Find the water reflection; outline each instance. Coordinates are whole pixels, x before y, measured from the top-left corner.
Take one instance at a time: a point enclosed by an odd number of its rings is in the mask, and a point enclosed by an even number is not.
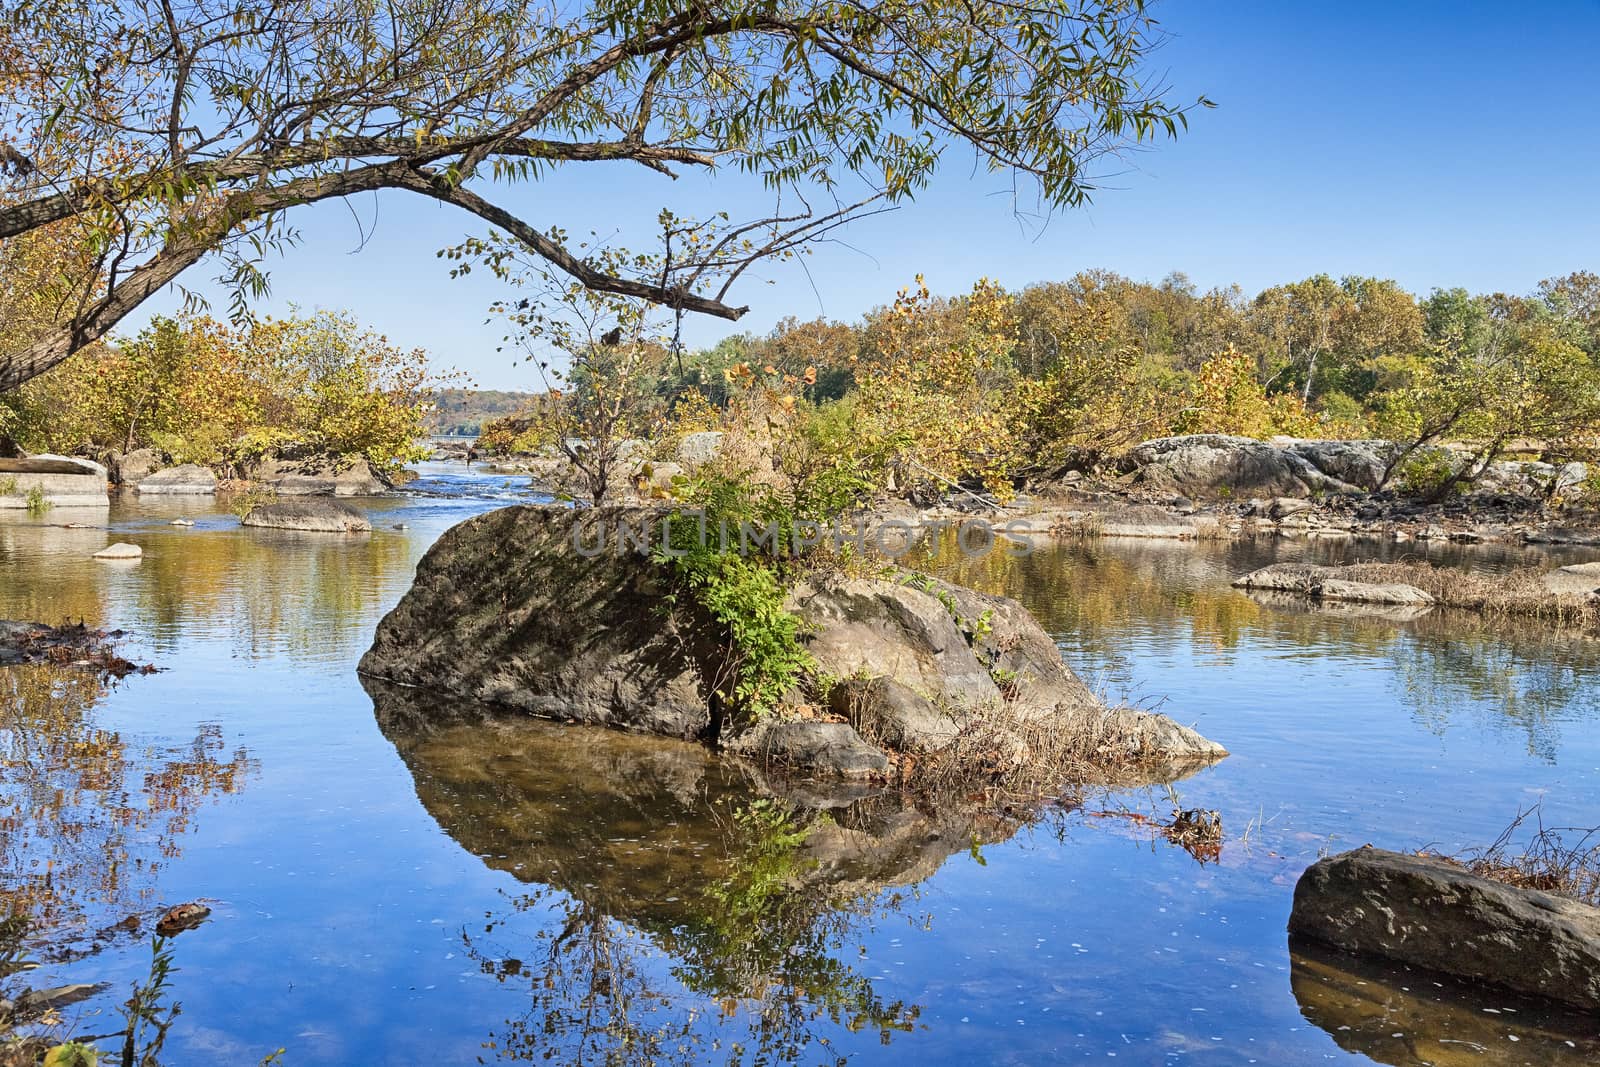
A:
[[[0,618],[27,619],[56,624],[68,619],[107,623],[138,632],[158,652],[174,648],[193,632],[224,634],[237,653],[257,657],[282,650],[298,658],[349,658],[359,652],[371,635],[359,624],[373,612],[396,577],[405,574],[413,549],[405,536],[386,530],[360,537],[242,529],[235,518],[209,503],[208,510],[186,512],[201,516],[194,527],[172,527],[164,520],[185,512],[183,505],[164,505],[158,517],[145,519],[129,505],[117,505],[112,530],[67,528],[56,522],[0,519],[0,569],[8,578],[0,593]],[[135,566],[113,568],[89,558],[112,540],[138,544],[145,552]]]
[[[879,996],[857,946],[871,928],[887,922],[924,923],[913,911],[916,884],[932,875],[951,854],[1009,838],[1024,820],[974,812],[923,813],[896,796],[872,795],[859,787],[788,789],[764,780],[748,765],[722,760],[694,744],[516,719],[493,719],[417,692],[368,681],[380,727],[411,770],[422,805],[462,847],[533,888],[505,896],[504,907],[461,931],[462,947],[486,975],[525,987],[529,1010],[498,1029],[489,1045],[503,1058],[697,1063],[712,1055],[734,1062],[797,1062],[851,1033],[874,1033],[885,1043],[917,1024],[920,1006]]]
[[[1345,542],[1238,542],[1202,544],[1127,540],[1051,542],[1025,557],[997,551],[981,558],[964,558],[949,544],[912,561],[953,579],[1019,599],[1055,634],[1062,635],[1069,659],[1087,675],[1107,674],[1112,685],[1135,686],[1129,638],[1149,637],[1167,647],[1184,640],[1196,656],[1227,660],[1262,649],[1289,656],[1327,654],[1387,663],[1396,697],[1419,723],[1438,735],[1463,719],[1488,714],[1523,734],[1529,754],[1554,763],[1563,722],[1600,716],[1600,638],[1525,620],[1495,620],[1467,612],[1314,602],[1298,597],[1244,592],[1230,587],[1231,579],[1269,563],[1290,560],[1333,563],[1402,555],[1407,547]],[[1525,548],[1436,546],[1430,555],[1437,563],[1486,570],[1555,565],[1568,560]]]
[[[241,791],[258,766],[242,746],[229,750],[219,724],[203,724],[191,740],[135,740],[97,724],[94,708],[108,693],[108,684],[92,671],[43,665],[0,668],[0,853],[4,858],[4,878],[0,885],[0,913],[26,916],[54,940],[69,938],[148,907],[164,867],[181,853],[183,838],[194,830],[198,813],[213,799]]]
[[[1572,1067],[1600,1062],[1600,1029],[1595,1020],[1509,995],[1500,996],[1456,985],[1449,979],[1399,966],[1364,960],[1297,939],[1290,940],[1291,989],[1304,1017],[1329,1034],[1340,1048],[1395,1067],[1522,1067]]]

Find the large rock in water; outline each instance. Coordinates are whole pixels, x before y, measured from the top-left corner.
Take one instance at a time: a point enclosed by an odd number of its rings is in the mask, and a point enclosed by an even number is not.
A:
[[[324,453],[296,457],[266,456],[249,465],[244,472],[249,480],[273,489],[280,496],[335,496],[339,497],[380,495],[388,491],[392,485],[372,469],[366,459],[359,455],[353,458]]]
[[[810,648],[821,672],[839,681],[836,689],[860,688],[849,721],[802,728],[769,725],[748,731],[727,721],[706,680],[717,676],[726,652],[720,628],[683,595],[670,600],[672,573],[651,558],[646,544],[658,544],[665,510],[642,508],[580,509],[521,505],[487,513],[450,529],[421,560],[413,587],[381,624],[359,668],[366,676],[438,690],[544,717],[713,741],[756,755],[847,775],[874,773],[886,762],[865,750],[857,729],[879,745],[927,751],[949,743],[980,706],[1026,723],[1060,711],[1121,745],[1125,754],[1184,763],[1216,759],[1224,750],[1163,716],[1105,709],[1063,664],[1053,642],[1019,604],[942,583],[853,580],[797,589],[788,604],[811,628]],[[622,524],[649,536],[622,541],[616,534]]]
[[[1365,847],[1318,861],[1305,871],[1296,886],[1289,931],[1359,954],[1377,956],[1600,1012],[1600,909],[1538,891],[1515,888],[1474,874],[1450,861]]]
[[[107,470],[102,466],[86,459],[53,455],[36,455],[20,459],[0,459],[0,509],[27,509],[34,499],[41,499],[51,507],[109,507]]]
[[[207,495],[216,493],[217,481],[215,473],[206,467],[194,464],[186,464],[150,473],[136,482],[136,491],[141,495]]]
[[[271,528],[313,532],[349,533],[371,532],[372,526],[367,516],[359,510],[346,504],[330,500],[292,500],[259,505],[251,509],[242,519],[242,525],[249,527]]]

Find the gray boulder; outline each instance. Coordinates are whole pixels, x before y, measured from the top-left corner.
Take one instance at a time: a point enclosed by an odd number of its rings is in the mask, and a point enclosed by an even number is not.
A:
[[[693,471],[717,458],[720,452],[724,434],[719,431],[705,431],[685,435],[680,441],[676,456],[677,462],[689,471]]]
[[[614,551],[621,522],[658,537],[660,513],[644,509],[577,509],[516,506],[481,514],[448,530],[420,561],[412,588],[382,621],[358,669],[370,677],[441,691],[546,718],[595,724],[683,738],[709,737],[714,731],[711,704],[698,666],[713,655],[712,638],[705,621],[667,612],[664,578],[641,548]],[[591,557],[577,551],[576,545],[597,545],[604,539],[608,549]]]
[[[881,775],[888,769],[889,762],[885,752],[867,743],[849,723],[799,720],[769,722],[756,727],[740,746],[745,753],[773,763],[789,765],[806,771],[842,778],[857,778]]]
[[[1157,439],[1137,445],[1122,458],[1122,469],[1135,472],[1143,484],[1196,498],[1304,497],[1317,493],[1350,493],[1359,491],[1359,486],[1324,472],[1301,453],[1254,439],[1212,434],[1201,434]]]
[[[1473,874],[1450,861],[1365,847],[1318,861],[1305,871],[1295,888],[1289,931],[1358,954],[1384,958],[1600,1012],[1600,909],[1539,891],[1514,888]]]
[[[1378,440],[1301,440],[1289,439],[1281,445],[1289,453],[1303,459],[1322,475],[1364,491],[1375,491],[1382,480],[1385,469],[1399,448],[1393,442]]]
[[[350,533],[370,532],[372,528],[368,517],[359,510],[346,504],[330,500],[291,500],[259,505],[251,509],[242,519],[242,524],[247,527],[268,528],[315,532]]]
[[[135,486],[145,478],[162,469],[164,462],[163,456],[151,448],[140,448],[127,453],[113,453],[108,464],[111,480],[124,488]]]
[[[1435,599],[1424,591],[1406,583],[1376,583],[1349,581],[1333,578],[1323,578],[1315,594],[1324,599],[1388,605],[1432,605]]]
[[[342,497],[379,495],[388,492],[392,485],[376,472],[363,456],[347,457],[324,453],[295,457],[266,456],[247,466],[245,472],[248,480],[272,489],[280,496],[333,496]]]
[[[217,481],[215,473],[206,467],[194,464],[185,464],[149,474],[136,482],[136,490],[141,495],[207,495],[216,493]]]

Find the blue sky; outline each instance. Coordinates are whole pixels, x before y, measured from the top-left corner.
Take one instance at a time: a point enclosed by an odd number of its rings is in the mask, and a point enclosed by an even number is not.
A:
[[[785,314],[851,319],[888,300],[920,270],[936,292],[959,292],[983,275],[1015,287],[1097,266],[1152,280],[1181,269],[1203,288],[1237,282],[1249,292],[1322,271],[1386,276],[1419,293],[1440,285],[1524,293],[1545,277],[1600,265],[1600,127],[1592,51],[1600,36],[1600,0],[1520,8],[1507,4],[1411,2],[1325,4],[1212,2],[1159,3],[1154,9],[1174,37],[1156,58],[1178,101],[1205,94],[1219,106],[1195,114],[1189,133],[1110,168],[1093,205],[1034,225],[1018,224],[1006,177],[973,172],[970,158],[953,151],[936,186],[899,211],[854,225],[844,236],[852,248],[828,246],[807,259],[808,274],[786,266],[734,294],[753,309],[738,326],[702,318],[685,325],[690,344],[708,344],[734,330],[764,331]],[[452,281],[436,251],[484,228],[466,214],[398,193],[303,209],[294,218],[304,240],[271,265],[274,292],[266,306],[345,307],[403,344],[426,347],[437,362],[467,370],[483,388],[536,388],[536,379],[495,348],[500,332],[483,323],[496,286],[486,277]],[[759,211],[759,194],[742,175],[685,176],[676,183],[641,169],[589,168],[542,184],[489,194],[535,223],[647,241],[660,207]],[[204,264],[182,280],[209,292]],[[151,310],[176,306],[170,294],[146,306]]]

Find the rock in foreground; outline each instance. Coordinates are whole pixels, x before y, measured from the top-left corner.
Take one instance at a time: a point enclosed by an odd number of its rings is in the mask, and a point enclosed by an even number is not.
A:
[[[317,532],[350,533],[371,532],[372,526],[366,515],[352,506],[331,500],[313,500],[277,501],[252,508],[242,519],[243,526]]]
[[[1324,859],[1305,870],[1296,887],[1289,931],[1361,955],[1376,956],[1576,1006],[1590,1012],[1600,1011],[1600,909],[1539,891],[1518,889],[1474,874],[1449,860],[1396,853],[1367,847]]]
[[[732,719],[706,682],[722,671],[727,651],[719,627],[682,595],[671,601],[673,574],[638,543],[619,544],[617,530],[623,523],[657,544],[665,511],[645,508],[574,509],[518,505],[478,516],[449,530],[420,562],[414,586],[382,623],[359,668],[366,676],[439,691],[544,717],[708,741],[773,762],[844,776],[877,775],[889,764],[883,750],[938,751],[981,722],[989,740],[1012,725],[1018,746],[1031,731],[1071,732],[1094,739],[1095,751],[1123,759],[1204,763],[1225,754],[1221,748],[1163,716],[1103,707],[1062,662],[1053,642],[1019,604],[926,579],[837,581],[794,591],[788,606],[810,629],[809,647],[820,675],[831,679],[832,722],[746,724]],[[579,551],[576,545],[599,545],[604,527],[605,551]]]

